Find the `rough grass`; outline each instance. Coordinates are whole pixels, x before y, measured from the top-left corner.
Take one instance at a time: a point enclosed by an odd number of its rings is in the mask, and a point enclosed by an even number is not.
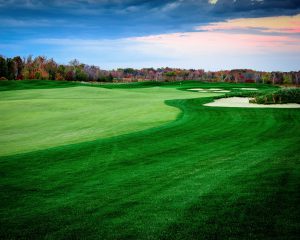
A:
[[[68,145],[0,158],[0,172],[1,176],[0,239],[244,239],[298,239],[298,232],[300,225],[299,191],[300,179],[300,148],[300,111],[296,109],[258,109],[212,108],[202,106],[202,104],[213,100],[210,98],[175,100],[165,101],[168,105],[181,109],[182,113],[176,120],[158,127],[125,135]],[[195,83],[192,87],[204,87]]]

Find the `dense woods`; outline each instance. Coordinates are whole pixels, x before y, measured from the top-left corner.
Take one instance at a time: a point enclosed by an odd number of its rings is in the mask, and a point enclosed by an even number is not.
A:
[[[201,69],[183,69],[166,67],[157,69],[151,68],[136,69],[130,68],[111,70],[103,70],[97,66],[84,64],[75,59],[66,64],[59,64],[51,58],[49,59],[43,56],[22,58],[19,56],[12,58],[6,58],[0,55],[0,80],[17,80],[28,79],[51,80],[84,81],[111,82],[127,82],[150,81],[174,81],[195,80],[217,82],[255,83],[282,84],[295,84],[299,85],[300,79],[300,71],[288,72],[262,72],[249,69],[245,69],[223,70],[214,72],[210,71],[207,72]]]

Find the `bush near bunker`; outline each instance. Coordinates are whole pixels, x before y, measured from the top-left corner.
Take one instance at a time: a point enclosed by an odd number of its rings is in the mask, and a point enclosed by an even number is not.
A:
[[[290,88],[286,89],[281,89],[277,91],[272,93],[268,93],[264,95],[261,95],[254,97],[254,99],[249,101],[252,103],[263,104],[273,104],[292,103],[300,103],[300,89],[298,88]]]

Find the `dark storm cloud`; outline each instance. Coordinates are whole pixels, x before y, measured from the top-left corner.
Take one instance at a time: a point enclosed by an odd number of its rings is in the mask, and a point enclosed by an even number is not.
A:
[[[213,22],[243,17],[256,17],[286,15],[293,15],[300,12],[300,0],[277,1],[273,0],[219,0],[214,4],[210,4],[208,0],[179,0],[175,1],[167,0],[75,0],[58,0],[48,1],[26,0],[0,0],[0,14],[1,18],[0,27],[1,32],[0,37],[15,36],[23,36],[36,35],[36,37],[46,37],[51,34],[66,36],[73,36],[76,34],[81,37],[91,37],[114,38],[134,36],[140,36],[152,34],[176,32],[181,31],[193,31],[196,25],[202,25]]]
[[[227,15],[232,14],[233,17],[242,15],[242,14],[246,17],[261,17],[268,16],[289,15],[293,15],[299,13],[300,9],[300,0],[288,0],[284,1],[276,0],[252,0],[247,1],[243,0],[238,0],[234,1],[228,0],[219,0],[212,12],[213,14],[220,15]]]

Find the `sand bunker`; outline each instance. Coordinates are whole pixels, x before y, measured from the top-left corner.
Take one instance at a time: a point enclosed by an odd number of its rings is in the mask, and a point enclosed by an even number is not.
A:
[[[231,91],[218,88],[202,89],[204,88],[195,88],[191,89],[188,89],[186,90],[197,91],[200,93],[212,92],[217,93],[226,93],[231,92]]]
[[[236,89],[241,90],[245,90],[248,91],[246,90],[251,91],[256,91],[259,89],[255,88],[233,88]]]
[[[215,93],[227,93],[231,91],[227,90],[226,90],[218,88],[212,88],[208,89],[198,88],[194,88],[192,89],[188,89],[186,90],[197,91],[200,93],[214,92]]]
[[[216,92],[216,90],[212,92],[217,93],[227,93],[232,91],[226,90],[217,90]]]
[[[225,89],[215,88],[211,88],[207,90],[214,91],[223,91]]]
[[[300,104],[293,103],[285,104],[275,104],[267,105],[259,104],[249,103],[249,98],[236,97],[233,97],[229,98],[225,98],[217,99],[213,102],[205,104],[204,105],[204,106],[217,107],[232,107],[251,108],[300,108]]]
[[[188,89],[186,90],[197,91],[203,91],[205,89],[201,88],[194,88],[192,89]]]
[[[255,88],[240,88],[241,90],[245,90],[256,91],[259,89]]]

